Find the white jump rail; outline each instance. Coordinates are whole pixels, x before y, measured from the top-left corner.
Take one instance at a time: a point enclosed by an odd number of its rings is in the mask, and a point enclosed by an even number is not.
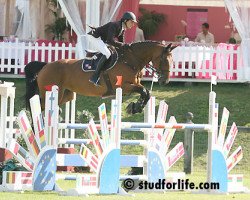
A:
[[[15,94],[15,90],[14,83],[10,82],[5,82],[0,84],[1,105],[0,125],[0,146],[1,148],[5,148],[8,140],[11,138],[13,138],[17,137],[17,134],[18,130],[13,128],[14,123],[16,119],[16,117],[14,115],[14,106]]]

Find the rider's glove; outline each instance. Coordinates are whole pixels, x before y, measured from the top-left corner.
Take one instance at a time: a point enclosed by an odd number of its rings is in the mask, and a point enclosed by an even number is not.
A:
[[[130,48],[130,44],[127,44],[125,43],[121,46],[127,49]]]

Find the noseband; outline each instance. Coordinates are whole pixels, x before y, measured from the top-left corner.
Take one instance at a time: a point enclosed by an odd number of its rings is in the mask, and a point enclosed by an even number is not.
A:
[[[164,48],[161,54],[160,62],[158,71],[156,68],[155,70],[159,78],[162,77],[162,76],[165,70],[166,71],[170,72],[170,70],[168,69],[163,69],[163,66],[167,65],[166,50],[165,48]]]
[[[166,58],[167,60],[165,53],[166,55],[166,48],[163,48],[161,55],[156,58],[157,60],[160,56],[160,62],[159,67],[158,69],[153,66],[154,65],[148,64],[148,67],[153,71],[149,73],[153,73],[151,74],[155,73],[158,77],[158,78],[162,77],[163,72],[166,71],[170,72],[170,71],[168,68],[167,70],[162,68],[164,67],[162,66],[167,65],[167,63]],[[132,53],[133,53],[132,49],[128,48],[128,50]],[[139,61],[143,61],[141,59],[137,58]],[[150,71],[146,68],[144,68],[148,71]]]

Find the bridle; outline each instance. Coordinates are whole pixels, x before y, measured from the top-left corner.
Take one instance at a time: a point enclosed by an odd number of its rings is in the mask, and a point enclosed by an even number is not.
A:
[[[161,55],[161,58],[159,66],[159,75],[165,74],[163,72],[165,71],[170,72],[170,65],[168,69],[163,69],[163,65],[164,66],[168,64],[167,61],[166,53],[168,49],[166,49],[164,48]]]
[[[168,49],[164,48],[163,49],[161,55],[157,56],[155,60],[159,59],[160,56],[160,61],[158,69],[153,66],[152,64],[148,63],[147,65],[152,71],[151,73],[145,66],[146,71],[147,71],[153,75],[155,78],[155,73],[159,79],[160,78],[161,78],[164,72],[165,71],[166,71],[170,72],[169,68],[168,70],[164,69],[163,68],[164,65],[167,65],[166,57],[166,53]],[[138,57],[135,58],[140,62],[144,62],[143,60]],[[130,48],[127,49],[132,53],[133,53],[133,50]]]
[[[149,64],[148,63],[148,67],[154,72],[151,74],[156,74],[158,78],[161,78],[164,73],[164,71],[166,71],[170,72],[169,68],[168,70],[164,69],[163,68],[164,65],[167,65],[167,61],[165,60],[167,60],[166,55],[166,49],[164,48],[161,54],[161,55],[156,58],[157,60],[160,56],[160,60],[159,67],[157,70],[153,65]],[[145,69],[149,72],[149,71],[146,67]]]

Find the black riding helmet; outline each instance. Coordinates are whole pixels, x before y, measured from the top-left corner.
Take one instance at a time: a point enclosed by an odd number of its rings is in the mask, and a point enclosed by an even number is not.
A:
[[[122,19],[120,19],[124,22],[130,20],[131,20],[136,23],[137,23],[137,20],[135,14],[132,12],[125,12],[123,15]]]

